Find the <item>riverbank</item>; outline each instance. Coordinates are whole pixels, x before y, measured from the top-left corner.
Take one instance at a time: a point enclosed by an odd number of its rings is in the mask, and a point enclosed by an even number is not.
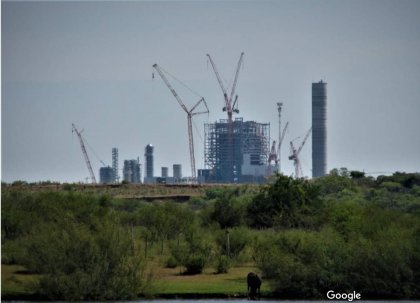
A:
[[[218,298],[222,299],[229,298],[246,298],[247,294],[246,276],[248,272],[257,270],[252,264],[248,264],[241,266],[237,266],[230,269],[229,273],[223,274],[215,274],[214,268],[207,268],[202,274],[196,275],[186,275],[182,274],[182,268],[155,268],[155,273],[149,296],[154,298],[169,299],[214,299]],[[2,295],[2,300],[15,301],[44,301],[49,299],[36,293],[34,286],[38,276],[29,274],[22,266],[14,265],[2,265],[2,277],[1,281]],[[268,282],[264,281],[262,285],[262,293],[264,297],[272,297],[271,290]]]

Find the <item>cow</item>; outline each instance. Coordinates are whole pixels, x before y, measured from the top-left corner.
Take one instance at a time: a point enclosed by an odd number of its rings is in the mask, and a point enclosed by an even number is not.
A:
[[[261,280],[257,274],[253,272],[249,272],[247,276],[248,294],[248,299],[253,300],[257,300],[260,294],[260,289],[262,281]]]

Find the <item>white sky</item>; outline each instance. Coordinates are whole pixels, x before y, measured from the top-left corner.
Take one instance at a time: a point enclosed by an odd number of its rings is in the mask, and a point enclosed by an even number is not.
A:
[[[420,0],[299,1],[223,1],[37,2],[1,2],[2,81],[1,129],[2,143],[1,180],[9,182],[16,180],[36,181],[47,180],[66,182],[83,180],[89,175],[76,137],[70,132],[72,123],[83,129],[85,138],[104,162],[111,164],[111,147],[119,147],[121,169],[124,160],[140,157],[140,162],[144,165],[144,148],[149,142],[155,146],[155,174],[160,175],[160,166],[169,166],[171,176],[173,163],[183,164],[183,175],[190,175],[186,116],[158,75],[152,80],[152,64],[157,63],[206,98],[211,112],[209,118],[203,116],[195,118],[196,167],[204,167],[204,133],[203,122],[226,118],[222,110],[223,96],[205,54],[211,54],[224,78],[231,83],[240,52],[245,51],[244,64],[239,76],[238,86],[240,118],[271,123],[271,138],[278,138],[277,102],[283,102],[283,123],[291,121],[282,151],[283,172],[293,174],[293,164],[287,159],[290,140],[305,134],[311,123],[311,83],[322,79],[328,83],[328,170],[339,166],[368,172],[420,171]],[[304,173],[311,176],[311,140],[307,141],[301,155]],[[188,93],[177,82],[172,83],[188,107],[198,100],[196,96]],[[88,150],[96,175],[101,165],[92,152]]]

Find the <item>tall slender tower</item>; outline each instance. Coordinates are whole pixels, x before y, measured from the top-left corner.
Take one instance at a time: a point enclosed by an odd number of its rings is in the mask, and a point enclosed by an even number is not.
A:
[[[313,178],[322,176],[327,173],[327,124],[326,126],[327,118],[327,84],[321,80],[317,83],[312,83],[312,174]]]
[[[118,160],[118,149],[116,148],[112,148],[112,164],[113,174],[114,179],[113,182],[119,182],[119,178]]]
[[[153,150],[154,148],[152,144],[148,144],[145,148],[145,177],[148,178],[153,178],[154,174],[153,159]]]

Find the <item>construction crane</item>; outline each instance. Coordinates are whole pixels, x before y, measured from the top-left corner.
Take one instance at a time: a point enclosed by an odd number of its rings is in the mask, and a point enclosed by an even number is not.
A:
[[[232,175],[233,171],[233,161],[232,163],[233,155],[233,121],[232,117],[234,112],[239,114],[238,103],[238,96],[237,94],[233,103],[232,102],[233,96],[234,96],[240,69],[243,61],[244,52],[242,52],[239,59],[235,73],[234,80],[230,91],[230,95],[228,97],[228,92],[225,87],[219,73],[217,68],[210,54],[206,54],[211,64],[215,74],[218,82],[221,88],[224,98],[224,104],[223,111],[227,111],[228,121],[228,141],[227,147],[228,151],[227,156],[227,162],[229,175],[227,177],[229,181],[233,181]]]
[[[281,134],[280,139],[278,143],[277,154],[277,160],[276,165],[278,162],[278,166],[279,172],[280,174],[280,170],[281,158],[280,160],[281,154],[281,146],[284,139],[287,128],[288,128],[289,122],[286,122],[286,124]]]
[[[276,142],[274,139],[271,147],[271,150],[269,154],[268,162],[271,167],[272,161],[273,163],[273,160],[276,165],[278,162],[277,154],[276,149]]]
[[[291,155],[289,156],[289,160],[293,160],[294,161],[295,173],[295,178],[299,178],[303,177],[303,174],[300,162],[299,155],[303,147],[307,140],[312,129],[312,127],[311,127],[306,134],[301,144],[297,150],[295,148],[293,144],[293,141],[290,142]]]
[[[192,123],[192,117],[196,115],[205,114],[209,114],[209,109],[203,96],[189,111],[170,83],[163,72],[163,69],[156,64],[152,65],[159,74],[166,85],[172,93],[175,98],[183,110],[187,113],[188,131],[189,145],[190,157],[190,161],[192,177],[193,182],[196,182],[196,174],[195,163],[194,146],[193,136]],[[194,112],[201,103],[205,106],[206,110],[204,111]]]
[[[75,124],[72,124],[72,132],[76,132],[77,135],[79,140],[83,155],[87,166],[91,177],[92,184],[97,184],[96,179],[87,153],[83,138],[81,134],[83,131],[79,132],[76,127]]]

